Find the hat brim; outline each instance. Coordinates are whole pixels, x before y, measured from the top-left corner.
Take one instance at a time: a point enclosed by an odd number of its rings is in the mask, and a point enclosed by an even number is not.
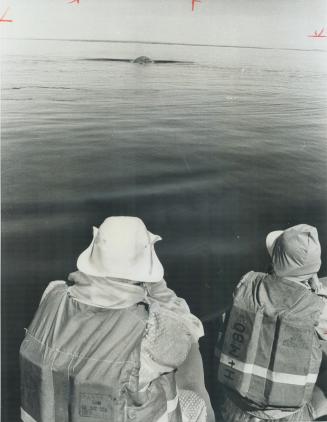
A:
[[[154,249],[154,243],[162,239],[159,235],[155,235],[148,231],[148,233],[150,240],[151,254],[152,264],[149,272],[148,265],[143,265],[142,262],[132,268],[126,268],[120,272],[110,270],[103,272],[94,266],[91,259],[92,251],[98,228],[93,227],[93,239],[89,246],[79,256],[77,260],[77,267],[79,271],[92,276],[101,277],[109,277],[127,279],[127,280],[152,283],[159,282],[163,279],[164,273],[163,267]]]
[[[278,238],[284,231],[282,230],[278,230],[269,233],[266,238],[266,245],[269,255],[272,257],[273,250],[275,245],[275,243]]]

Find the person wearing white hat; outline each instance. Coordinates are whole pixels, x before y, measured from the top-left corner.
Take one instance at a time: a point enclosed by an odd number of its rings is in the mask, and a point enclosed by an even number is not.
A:
[[[225,422],[243,421],[248,422],[264,420],[285,422],[302,421],[311,421],[327,414],[327,390],[324,391],[322,385],[327,383],[327,369],[322,364],[322,348],[327,354],[327,298],[326,279],[319,280],[317,274],[321,265],[321,249],[316,228],[305,224],[301,224],[287,229],[269,233],[266,239],[266,246],[272,261],[273,271],[268,274],[251,271],[245,275],[235,289],[232,306],[225,319],[225,324],[218,343],[218,381],[224,392],[224,397],[220,410]],[[317,383],[319,368],[324,373],[325,381]]]
[[[109,217],[97,228],[93,227],[93,238],[91,244],[78,256],[77,271],[69,275],[70,287],[63,281],[52,282],[45,291],[38,309],[23,341],[20,352],[21,366],[21,388],[22,394],[21,417],[24,422],[95,422],[99,420],[114,422],[213,422],[214,418],[209,397],[204,384],[202,359],[198,347],[198,340],[203,334],[202,324],[190,311],[185,301],[168,288],[163,278],[164,271],[154,249],[155,242],[162,239],[147,230],[142,220],[135,217]]]

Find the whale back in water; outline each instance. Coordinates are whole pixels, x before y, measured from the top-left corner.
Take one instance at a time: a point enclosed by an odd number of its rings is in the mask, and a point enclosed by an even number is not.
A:
[[[117,62],[134,63],[138,63],[143,64],[147,63],[162,64],[193,64],[193,62],[189,61],[166,60],[152,60],[145,56],[141,56],[135,59],[130,59],[108,58],[104,57],[96,58],[91,58],[77,59],[79,60],[88,61],[109,62]],[[145,62],[143,58],[147,59]]]
[[[134,63],[142,64],[153,63],[153,62],[149,57],[145,56],[140,56],[135,59],[131,61]]]

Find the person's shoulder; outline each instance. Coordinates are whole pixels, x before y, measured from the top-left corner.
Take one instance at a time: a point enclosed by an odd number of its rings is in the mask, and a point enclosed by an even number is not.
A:
[[[257,272],[256,272],[252,270],[242,276],[239,282],[236,287],[236,289],[240,288],[243,285],[256,281],[257,279],[261,279],[265,277],[266,275],[265,273]]]
[[[268,275],[260,272],[256,272],[252,270],[242,276],[233,293],[233,300],[238,300],[239,297],[244,298],[242,297],[248,293],[245,292],[249,292],[253,290],[254,286],[259,286],[260,282]]]
[[[61,280],[56,280],[50,282],[43,293],[40,303],[42,303],[45,298],[52,292],[57,288],[60,286],[62,288],[66,288],[67,284],[65,281]]]

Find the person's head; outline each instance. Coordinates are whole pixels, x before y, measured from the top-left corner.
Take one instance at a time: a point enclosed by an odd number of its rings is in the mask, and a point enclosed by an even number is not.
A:
[[[272,259],[272,263],[275,275],[282,277],[298,277],[303,279],[310,278],[319,271],[321,264],[321,249],[318,237],[318,233],[316,228],[305,224],[301,224],[289,228],[283,231],[276,231],[269,233],[266,239],[266,243],[267,249]]]
[[[162,280],[164,272],[161,264],[154,250],[154,243],[162,238],[149,232],[141,219],[134,217],[118,216],[120,217],[107,217],[99,228],[93,227],[93,240],[87,249],[80,254],[77,261],[77,267],[79,271],[92,276],[119,278],[139,282],[158,282]]]

